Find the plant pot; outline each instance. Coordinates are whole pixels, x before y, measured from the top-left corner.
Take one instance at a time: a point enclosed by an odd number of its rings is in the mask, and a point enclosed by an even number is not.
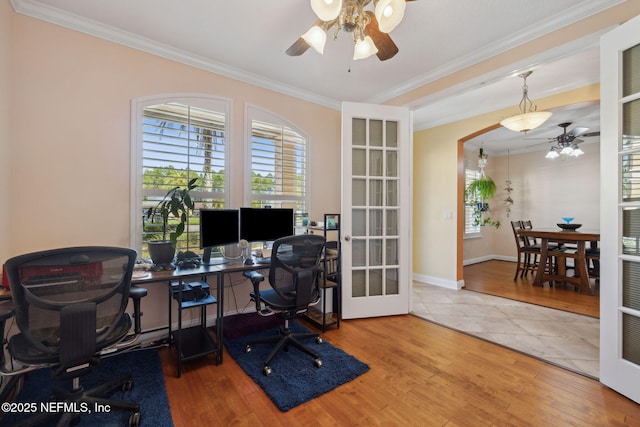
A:
[[[478,203],[477,204],[477,210],[482,212],[486,212],[489,208],[489,207],[488,203],[484,202],[480,202]]]
[[[149,241],[147,243],[150,256],[154,264],[159,265],[166,265],[172,263],[175,253],[175,248],[170,241]]]

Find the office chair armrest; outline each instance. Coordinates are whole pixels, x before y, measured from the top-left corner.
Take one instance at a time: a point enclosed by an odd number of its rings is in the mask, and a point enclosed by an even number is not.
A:
[[[250,279],[253,284],[262,282],[265,279],[264,275],[256,271],[245,271],[242,275]]]
[[[133,300],[134,308],[134,327],[135,335],[139,335],[141,332],[141,317],[142,315],[140,302],[141,298],[147,296],[147,289],[134,286],[130,286],[129,297]]]
[[[4,350],[6,343],[5,337],[7,332],[5,329],[5,325],[7,320],[14,316],[14,312],[13,309],[9,309],[3,312],[0,312],[0,330],[2,334],[0,340],[2,344],[0,347],[0,367],[4,368],[5,362],[5,354]]]

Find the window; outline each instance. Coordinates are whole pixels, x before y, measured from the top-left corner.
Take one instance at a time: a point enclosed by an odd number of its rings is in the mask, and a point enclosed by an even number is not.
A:
[[[465,235],[476,235],[480,233],[480,224],[474,225],[474,210],[473,206],[470,206],[465,203],[464,209],[465,221]],[[473,169],[467,167],[465,170],[465,188],[467,188],[471,182],[480,177],[480,171]]]
[[[135,180],[132,204],[135,216],[132,221],[132,244],[144,258],[149,254],[144,241],[163,238],[160,219],[146,218],[147,209],[156,205],[170,189],[179,186],[183,187],[193,178],[197,178],[198,187],[191,192],[195,205],[195,210],[183,235],[179,238],[177,249],[198,251],[199,247],[199,225],[198,208],[223,208],[228,202],[228,179],[226,173],[228,160],[227,151],[227,113],[230,101],[203,97],[177,98],[149,99],[138,102],[135,109],[136,138],[133,175]]]
[[[249,188],[248,193],[248,199],[252,207],[263,207],[268,205],[277,208],[281,207],[294,209],[297,215],[308,211],[308,138],[299,131],[283,120],[272,114],[249,106],[247,114],[251,134],[249,139],[250,151],[249,165],[247,168]]]

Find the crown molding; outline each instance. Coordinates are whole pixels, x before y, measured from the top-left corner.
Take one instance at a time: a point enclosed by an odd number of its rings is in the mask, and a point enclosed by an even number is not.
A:
[[[330,108],[339,111],[342,102],[294,87],[221,63],[213,61],[207,58],[160,43],[98,22],[65,12],[53,7],[31,0],[10,0],[14,10],[18,13],[122,45],[220,75],[226,77],[293,97]]]
[[[408,80],[403,84],[391,90],[367,99],[365,102],[374,103],[383,103],[452,74],[515,48],[533,40],[558,30],[566,26],[568,22],[574,23],[582,20],[623,3],[628,0],[591,0],[573,6],[564,13],[546,21],[543,25],[536,24],[524,28],[514,36],[509,36],[499,40],[476,52],[445,64],[433,71],[414,79]]]

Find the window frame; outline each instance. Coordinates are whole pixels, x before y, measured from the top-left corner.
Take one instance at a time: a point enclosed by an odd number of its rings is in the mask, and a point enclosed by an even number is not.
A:
[[[474,238],[482,236],[481,231],[481,225],[473,226],[473,208],[465,203],[464,206],[464,238]],[[464,180],[465,178],[464,188],[466,189],[469,185],[471,181],[480,177],[480,172],[478,168],[474,166],[472,162],[467,161],[464,170]]]
[[[268,195],[267,198],[283,202],[295,203],[302,202],[304,206],[303,211],[293,210],[297,217],[301,217],[301,213],[307,213],[311,211],[310,180],[312,175],[311,170],[310,154],[311,150],[311,142],[310,137],[297,126],[286,119],[273,112],[251,104],[246,104],[245,109],[245,145],[244,168],[243,175],[245,179],[244,187],[243,206],[252,206],[252,200],[254,200],[254,195],[252,191],[252,151],[253,121],[256,120],[280,126],[286,127],[297,133],[305,142],[305,170],[304,195],[299,197],[293,196]]]
[[[147,107],[155,105],[171,103],[179,103],[224,114],[225,118],[224,135],[224,160],[225,180],[224,189],[221,198],[219,193],[209,192],[203,194],[207,196],[215,196],[224,200],[224,207],[228,206],[230,202],[231,184],[231,172],[232,144],[231,123],[232,99],[202,94],[165,94],[155,96],[143,97],[131,100],[131,165],[130,180],[131,184],[130,213],[130,246],[138,251],[140,257],[143,252],[143,223],[142,219],[143,177],[144,123],[145,119],[144,112]],[[166,191],[159,189],[158,195],[163,197]],[[195,192],[196,196],[202,195]],[[193,198],[199,200],[199,196]]]

